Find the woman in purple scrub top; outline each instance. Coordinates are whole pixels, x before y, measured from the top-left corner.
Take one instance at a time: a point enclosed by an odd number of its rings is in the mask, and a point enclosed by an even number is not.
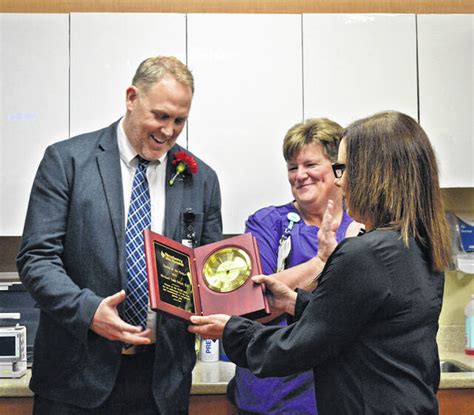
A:
[[[344,209],[341,191],[334,185],[334,176],[331,165],[337,158],[338,147],[343,128],[333,121],[323,118],[307,120],[292,127],[286,134],[283,144],[283,154],[287,164],[288,178],[294,200],[282,206],[271,206],[260,209],[248,218],[245,230],[257,238],[261,258],[263,274],[272,274],[308,261],[316,256],[318,249],[318,240],[317,235],[328,200],[332,199],[335,203],[335,213],[341,220],[336,236],[338,242],[348,236],[355,236],[359,231],[361,225],[353,221]],[[292,376],[260,379],[253,375],[248,369],[237,367],[235,376],[229,384],[228,397],[238,408],[240,414],[293,414],[313,415],[317,413],[312,370]],[[286,279],[283,272],[282,277],[286,283],[294,288],[310,288],[315,275],[309,274],[309,280]],[[264,320],[270,324],[287,325],[287,315],[274,315]]]

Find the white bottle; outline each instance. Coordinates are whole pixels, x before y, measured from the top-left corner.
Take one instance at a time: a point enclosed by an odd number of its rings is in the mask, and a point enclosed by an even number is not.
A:
[[[202,339],[200,349],[200,357],[201,361],[206,362],[214,362],[219,360],[219,340],[210,340]]]
[[[465,327],[465,353],[469,355],[474,355],[474,294],[472,294],[471,299],[466,306],[464,311]]]

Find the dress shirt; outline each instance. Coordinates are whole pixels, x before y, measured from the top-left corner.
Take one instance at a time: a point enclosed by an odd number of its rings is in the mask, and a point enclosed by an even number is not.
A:
[[[151,231],[162,234],[164,228],[165,210],[165,188],[167,152],[162,157],[149,163],[147,170],[147,178],[149,186],[151,205]],[[125,227],[127,220],[132,190],[133,180],[138,163],[136,158],[137,154],[126,135],[123,128],[123,117],[119,123],[117,129],[118,146],[120,155],[124,203],[125,221]],[[156,338],[156,313],[148,307],[147,323],[147,327],[152,330],[152,341],[155,342]]]

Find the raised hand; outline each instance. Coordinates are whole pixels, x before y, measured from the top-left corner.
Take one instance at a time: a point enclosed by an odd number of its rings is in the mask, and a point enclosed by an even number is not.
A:
[[[334,217],[335,206],[333,201],[329,199],[327,207],[324,214],[321,226],[318,232],[318,257],[324,264],[328,258],[337,246],[336,236],[336,232],[338,228],[339,224],[338,220]]]

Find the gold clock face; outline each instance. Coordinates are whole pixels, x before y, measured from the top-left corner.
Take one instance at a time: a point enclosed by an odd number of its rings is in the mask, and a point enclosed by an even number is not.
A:
[[[223,293],[232,291],[242,286],[247,280],[251,274],[252,267],[250,258],[244,250],[238,248],[226,247],[218,250],[211,254],[206,260],[203,267],[203,274],[204,280],[209,288],[214,291]]]

